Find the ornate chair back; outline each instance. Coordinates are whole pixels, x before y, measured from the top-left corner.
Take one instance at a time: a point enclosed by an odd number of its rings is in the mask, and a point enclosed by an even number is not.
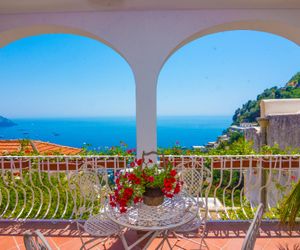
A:
[[[77,218],[81,218],[86,213],[92,214],[96,203],[101,208],[104,204],[106,196],[109,190],[107,172],[103,171],[99,172],[99,170],[88,164],[84,164],[78,171],[78,172],[73,175],[71,179],[73,189],[75,197],[76,209],[75,213]]]
[[[198,197],[201,196],[201,192],[203,183],[203,175],[199,172],[201,171],[193,168],[190,169],[185,169],[181,171],[180,175],[183,182],[183,188],[185,192],[194,197]]]
[[[46,239],[40,231],[37,230],[33,232],[25,232],[23,239],[24,241],[25,249],[28,250],[50,250],[52,249]]]
[[[212,184],[212,180],[211,171],[202,164],[198,166],[199,161],[195,162],[185,160],[187,162],[180,163],[177,167],[182,170],[180,172],[180,177],[183,182],[183,191],[187,193],[196,199],[198,203],[199,207],[199,216],[204,224],[207,219],[208,215],[208,197],[210,189]]]
[[[260,203],[258,207],[253,220],[246,234],[246,236],[243,242],[242,248],[240,249],[245,250],[253,250],[255,245],[256,240],[261,222],[264,211],[264,207],[262,203]]]

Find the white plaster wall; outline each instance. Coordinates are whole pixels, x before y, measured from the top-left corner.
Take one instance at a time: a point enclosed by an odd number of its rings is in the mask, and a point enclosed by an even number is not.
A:
[[[136,86],[137,146],[139,157],[143,150],[156,150],[156,86],[159,73],[164,63],[172,53],[188,42],[204,35],[221,31],[241,29],[266,31],[280,35],[300,44],[300,9],[287,9],[283,10],[267,9],[262,10],[258,9],[246,10],[241,9],[229,10],[220,10],[178,11],[132,11],[53,13],[9,14],[0,14],[0,47],[20,38],[32,35],[51,33],[72,33],[90,37],[103,42],[112,47],[124,57],[130,65],[135,76]]]
[[[296,99],[278,99],[266,100],[262,100],[260,104],[261,112],[261,118],[266,118],[267,116],[274,115],[294,114],[300,114],[300,98]]]

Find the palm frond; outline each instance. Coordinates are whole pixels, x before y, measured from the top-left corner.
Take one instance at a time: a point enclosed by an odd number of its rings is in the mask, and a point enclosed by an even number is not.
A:
[[[293,188],[291,192],[288,196],[284,201],[281,206],[280,211],[280,219],[281,223],[285,223],[288,222],[289,226],[292,227],[294,226],[296,219],[297,215],[299,214],[300,208],[300,179],[298,182]]]

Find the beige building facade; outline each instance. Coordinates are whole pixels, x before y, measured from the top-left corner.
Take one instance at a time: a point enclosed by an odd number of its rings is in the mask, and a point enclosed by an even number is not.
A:
[[[254,142],[254,147],[257,151],[262,145],[268,145],[273,146],[277,144],[281,149],[296,148],[300,148],[300,99],[275,99],[271,100],[262,100],[260,104],[261,111],[261,115],[258,120],[260,127],[252,127],[245,130],[245,136],[246,140]]]

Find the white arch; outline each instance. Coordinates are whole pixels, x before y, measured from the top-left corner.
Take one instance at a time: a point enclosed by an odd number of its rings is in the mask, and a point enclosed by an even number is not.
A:
[[[125,56],[113,45],[95,34],[89,32],[82,29],[70,27],[62,25],[32,25],[28,26],[23,26],[16,28],[11,29],[1,32],[0,33],[0,49],[11,43],[20,39],[32,36],[50,34],[71,34],[90,38],[98,41],[104,44],[120,55],[127,63],[129,67],[134,80],[134,84],[136,85],[136,75],[134,71],[132,66]]]
[[[269,33],[283,37],[295,43],[300,46],[300,27],[293,26],[289,24],[281,22],[276,21],[260,20],[255,21],[238,21],[220,24],[201,30],[187,37],[170,50],[168,55],[164,59],[164,61],[160,69],[160,72],[170,57],[177,51],[188,43],[205,36],[208,35],[225,31],[243,30],[256,31],[260,31]]]
[[[130,68],[132,73],[133,73],[132,67],[126,57],[112,44],[98,36],[97,35],[85,30],[77,28],[61,25],[32,25],[28,26],[23,26],[16,28],[11,29],[0,33],[0,48],[5,46],[10,43],[15,41],[26,37],[47,34],[70,34],[77,35],[90,38],[98,41],[106,45],[112,49],[116,52],[126,61]]]

